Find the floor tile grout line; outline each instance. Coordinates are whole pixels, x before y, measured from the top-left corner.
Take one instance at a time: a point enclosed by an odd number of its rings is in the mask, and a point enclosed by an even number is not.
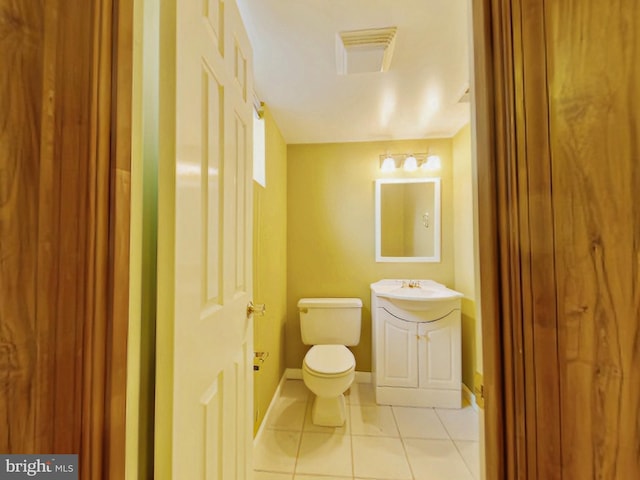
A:
[[[302,421],[302,426],[300,432],[300,436],[297,449],[296,454],[292,475],[292,479],[296,479],[295,478],[297,472],[298,464],[303,438],[305,431],[305,426],[307,413],[311,408],[311,403],[309,400],[308,396],[307,396],[305,409]]]
[[[355,480],[355,461],[353,443],[353,428],[351,410],[351,400],[349,397],[348,412],[348,422],[349,420],[348,430],[350,446],[351,460],[351,478]]]
[[[457,442],[459,441],[463,441],[472,442],[472,441],[463,440],[459,440],[457,441],[452,439],[452,441],[456,450],[461,458],[465,466],[469,472],[472,478],[475,479],[475,476],[465,457],[462,453],[459,447]]]
[[[410,472],[411,478],[413,480],[416,478],[412,468],[411,464],[404,439],[400,430],[399,424],[396,417],[396,413],[392,405],[391,410],[392,414],[399,436],[402,446],[405,457],[406,462]]]
[[[456,440],[467,441],[479,441],[479,438],[472,439],[466,438],[454,438],[446,424],[438,412],[438,409],[434,408],[434,410],[438,419],[445,429],[450,439],[455,442]],[[457,411],[461,411],[464,409],[462,408]],[[476,421],[478,421],[477,417],[476,416]]]
[[[442,419],[436,408],[433,409],[433,410],[438,420],[447,433],[447,434],[451,440],[451,434],[445,423]]]

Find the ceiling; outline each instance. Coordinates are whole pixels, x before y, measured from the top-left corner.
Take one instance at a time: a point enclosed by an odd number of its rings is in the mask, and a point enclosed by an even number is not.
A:
[[[236,0],[253,46],[255,87],[256,96],[267,105],[287,143],[321,143],[450,137],[469,121],[469,103],[460,100],[469,85],[469,29],[467,0]],[[395,45],[389,71],[338,75],[336,67],[336,37],[340,31],[397,26]]]

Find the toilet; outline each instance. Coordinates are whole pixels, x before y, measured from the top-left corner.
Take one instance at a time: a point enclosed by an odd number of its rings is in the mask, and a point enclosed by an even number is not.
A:
[[[306,354],[303,361],[302,372],[303,382],[316,395],[312,407],[312,421],[315,425],[336,427],[344,424],[346,416],[344,393],[351,385],[355,376],[355,359],[352,352],[346,347],[358,345],[360,339],[362,301],[358,298],[302,298],[298,303],[302,341],[306,345],[313,345]]]

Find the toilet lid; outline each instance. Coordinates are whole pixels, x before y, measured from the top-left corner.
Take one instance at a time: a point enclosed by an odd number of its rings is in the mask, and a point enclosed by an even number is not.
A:
[[[323,374],[336,374],[345,372],[355,367],[355,359],[351,351],[345,345],[315,345],[305,354],[304,362],[308,369]]]

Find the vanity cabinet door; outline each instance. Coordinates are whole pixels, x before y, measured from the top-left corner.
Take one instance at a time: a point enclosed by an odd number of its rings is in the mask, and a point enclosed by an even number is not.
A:
[[[378,365],[377,374],[377,383],[381,386],[418,387],[417,361],[418,357],[417,350],[417,323],[409,322],[398,319],[383,309],[378,309],[380,317],[377,323],[379,352],[377,356]]]
[[[421,388],[430,388],[445,389],[460,388],[461,374],[460,319],[453,311],[449,316],[437,321],[418,324],[419,383]]]

